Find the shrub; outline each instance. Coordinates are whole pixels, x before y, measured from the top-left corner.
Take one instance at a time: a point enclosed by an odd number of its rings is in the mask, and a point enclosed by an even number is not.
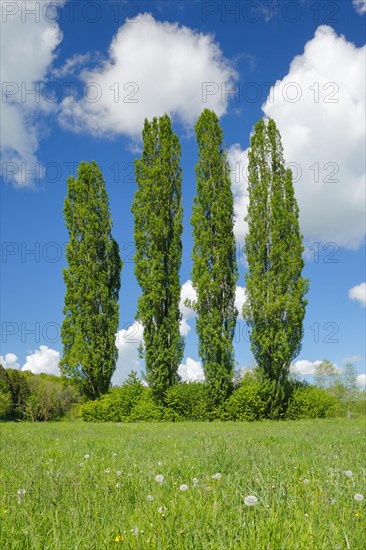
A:
[[[143,388],[143,391],[139,399],[131,411],[129,419],[132,422],[156,422],[164,420],[164,408],[156,403],[153,398],[153,391],[149,388]]]
[[[81,408],[81,413],[83,420],[88,421],[101,422],[105,421],[122,422],[128,422],[133,409],[140,399],[144,389],[140,381],[138,384],[132,385],[127,383],[119,387],[111,389],[108,393],[97,399],[84,404]]]
[[[302,418],[323,418],[336,416],[338,412],[338,401],[336,397],[328,391],[326,390],[311,386],[301,388],[301,387],[295,389],[293,395],[290,400],[287,411],[287,418],[294,420]]]
[[[201,382],[191,382],[176,385],[168,390],[166,394],[166,401],[167,409],[165,414],[166,420],[177,421],[204,421],[208,419],[208,404],[206,386]]]
[[[224,420],[252,421],[265,419],[268,413],[269,403],[269,389],[267,383],[254,378],[251,374],[246,374],[243,379],[241,386],[235,390],[228,400],[222,418]]]

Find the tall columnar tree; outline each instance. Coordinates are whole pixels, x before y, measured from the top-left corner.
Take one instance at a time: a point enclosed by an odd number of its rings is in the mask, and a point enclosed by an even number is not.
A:
[[[257,363],[262,372],[272,383],[271,415],[275,417],[279,416],[291,362],[300,352],[303,332],[303,321],[307,302],[304,297],[308,289],[308,281],[301,276],[304,263],[302,258],[303,248],[298,219],[299,211],[293,188],[291,169],[286,171],[280,134],[274,121],[270,119],[267,124],[261,119],[255,126],[249,153],[249,204],[246,219],[249,229],[246,236],[244,248],[248,264],[248,271],[246,275],[246,291],[247,299],[243,308],[243,314],[250,328],[251,348]]]
[[[179,308],[181,286],[179,274],[182,254],[182,204],[181,189],[182,173],[180,165],[180,146],[178,138],[173,132],[169,117],[165,115],[158,119],[154,118],[151,122],[145,120],[143,131],[143,150],[141,158],[135,161],[135,171],[138,188],[135,195],[132,210],[135,221],[134,231],[136,252],[135,257],[135,273],[142,292],[138,304],[137,317],[143,326],[144,347],[147,381],[158,401],[164,404],[166,390],[180,380],[177,371],[182,358],[184,345],[180,332],[181,314]]]
[[[220,127],[218,118],[214,112],[205,109],[200,116],[195,127],[198,146],[199,159],[196,168],[196,180],[197,184],[191,221],[194,240],[192,257],[193,261],[192,282],[197,294],[197,300],[193,305],[197,315],[196,329],[199,341],[199,354],[202,359],[206,382],[208,386],[210,406],[212,409],[220,405],[230,393],[234,372],[234,359],[232,341],[235,329],[237,313],[234,303],[237,275],[236,250],[233,229],[233,199],[226,152],[222,148],[223,133]]]
[[[78,169],[77,179],[71,176],[68,180],[68,191],[64,206],[65,223],[69,233],[69,241],[66,248],[68,268],[63,271],[66,288],[64,318],[61,333],[64,349],[60,367],[63,375],[72,378],[80,384],[84,392],[90,397],[95,398],[108,391],[118,355],[115,340],[118,326],[119,310],[118,300],[122,262],[120,258],[118,245],[111,235],[112,223],[107,194],[102,174],[95,161],[91,163],[81,162]]]

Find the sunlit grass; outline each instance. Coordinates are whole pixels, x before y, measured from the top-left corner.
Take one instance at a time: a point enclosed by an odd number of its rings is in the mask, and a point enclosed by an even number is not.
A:
[[[0,549],[101,549],[105,548],[216,549],[262,549],[266,550],[321,549],[343,549],[362,550],[366,547],[365,516],[365,455],[365,420],[349,420],[240,424],[231,423],[193,424],[92,424],[74,423],[32,424],[1,424],[1,503],[0,508],[1,532]]]

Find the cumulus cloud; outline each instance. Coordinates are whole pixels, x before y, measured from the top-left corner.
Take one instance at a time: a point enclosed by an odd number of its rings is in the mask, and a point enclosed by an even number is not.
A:
[[[186,306],[185,302],[187,299],[193,302],[195,302],[197,298],[197,295],[191,280],[187,280],[181,287],[181,296],[179,308],[182,315],[182,319],[180,325],[180,331],[181,335],[186,336],[189,332],[191,330],[191,326],[189,325],[188,320],[192,319],[196,316],[194,310]]]
[[[356,11],[359,15],[362,15],[366,13],[366,0],[353,0],[353,5]]]
[[[180,364],[178,369],[178,373],[181,377],[183,381],[204,381],[204,374],[202,366],[200,361],[196,361],[190,357],[188,357],[185,363]]]
[[[365,228],[365,146],[365,83],[364,70],[365,48],[358,48],[344,37],[337,35],[331,27],[322,25],[318,28],[313,39],[305,45],[304,53],[294,58],[290,66],[288,74],[271,89],[268,97],[262,108],[265,116],[274,118],[282,135],[285,159],[294,174],[295,190],[299,205],[301,230],[308,241],[336,242],[340,246],[355,249],[364,242]],[[247,164],[247,151],[243,151],[235,144],[228,152],[232,171],[231,175],[235,204],[236,236],[242,238],[248,229],[243,221],[248,205],[246,168]]]
[[[108,135],[123,134],[134,137],[140,135],[144,119],[162,115],[166,113],[175,117],[186,125],[191,127],[204,107],[212,109],[220,116],[225,113],[227,106],[218,93],[212,93],[206,97],[203,94],[203,86],[211,90],[215,84],[225,82],[229,84],[235,80],[236,73],[224,56],[211,35],[196,32],[177,23],[161,22],[155,20],[152,15],[147,13],[139,15],[138,23],[132,24],[127,20],[114,37],[110,46],[108,59],[92,70],[85,70],[80,73],[85,90],[89,90],[88,96],[75,101],[70,98],[65,98],[62,103],[61,123],[66,127],[75,131],[87,131],[97,135]]]
[[[9,2],[12,13],[4,8],[1,19],[2,49],[1,77],[2,83],[2,113],[0,127],[2,160],[1,169],[3,181],[12,182],[21,187],[32,185],[34,178],[40,178],[42,170],[37,159],[37,151],[42,131],[36,121],[53,108],[54,104],[46,101],[41,93],[39,83],[45,80],[51,64],[55,56],[55,50],[61,41],[62,34],[58,25],[52,21],[51,11],[47,10],[47,18],[38,12],[42,9],[42,3],[30,0],[19,3]],[[36,169],[36,176],[27,172]],[[31,14],[29,10],[35,10],[36,16]],[[57,4],[62,5],[63,0]]]
[[[26,357],[26,361],[22,368],[23,371],[30,371],[34,374],[38,374],[42,373],[55,375],[59,376],[60,374],[59,368],[60,356],[59,352],[48,347],[44,345],[40,345],[39,349],[36,350]]]
[[[359,355],[354,354],[352,355],[346,355],[343,360],[344,360],[345,363],[351,363],[360,361],[363,358]]]
[[[366,307],[366,282],[365,282],[353,287],[349,290],[349,298],[352,300],[358,301],[362,307]]]
[[[238,286],[236,287],[235,296],[235,306],[238,311],[238,317],[239,319],[243,319],[242,313],[242,309],[245,301],[246,299],[246,294],[245,287]]]
[[[0,364],[5,368],[15,369],[19,369],[20,367],[17,356],[12,353],[8,353],[4,355],[6,356],[0,355]]]
[[[293,365],[291,365],[290,370],[293,374],[301,376],[309,376],[314,374],[315,372],[316,366],[317,366],[323,362],[321,360],[317,360],[314,362],[307,360],[299,360]]]
[[[362,389],[366,389],[366,374],[364,373],[357,376],[357,383]]]
[[[116,345],[118,349],[118,356],[116,368],[112,378],[112,382],[114,385],[118,385],[122,384],[132,370],[139,372],[141,370],[142,362],[138,355],[138,348],[143,339],[143,326],[138,322],[136,321],[126,328],[119,330],[116,335]]]

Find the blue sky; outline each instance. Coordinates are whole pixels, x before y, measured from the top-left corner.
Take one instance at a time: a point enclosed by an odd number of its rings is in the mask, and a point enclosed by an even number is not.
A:
[[[190,282],[192,241],[190,219],[195,187],[196,146],[193,127],[202,108],[213,108],[220,117],[231,166],[236,219],[235,232],[239,259],[238,306],[243,295],[245,262],[241,256],[246,227],[243,221],[247,203],[245,168],[251,129],[260,116],[273,116],[282,134],[286,161],[293,171],[306,249],[304,274],[310,281],[302,351],[294,363],[297,374],[311,378],[315,362],[326,357],[341,367],[347,361],[354,361],[363,383],[365,378],[365,144],[365,1],[232,2],[170,1],[130,2],[1,2],[2,43],[1,204],[2,275],[1,282],[2,361],[8,366],[29,369],[35,372],[56,372],[62,349],[59,333],[65,290],[62,275],[67,238],[62,211],[68,178],[80,161],[96,160],[104,173],[114,224],[114,231],[124,263],[120,296],[119,359],[114,381],[119,384],[130,370],[144,368],[136,353],[142,328],[134,321],[139,289],[134,276],[133,255],[133,218],[130,209],[136,187],[132,163],[140,153],[142,119],[169,113],[182,147],[184,226],[181,279],[184,297],[194,297]],[[185,308],[182,330],[186,337],[185,355],[180,373],[191,380],[201,376],[193,313]],[[254,363],[243,320],[239,319],[235,342],[237,367],[251,367]]]

